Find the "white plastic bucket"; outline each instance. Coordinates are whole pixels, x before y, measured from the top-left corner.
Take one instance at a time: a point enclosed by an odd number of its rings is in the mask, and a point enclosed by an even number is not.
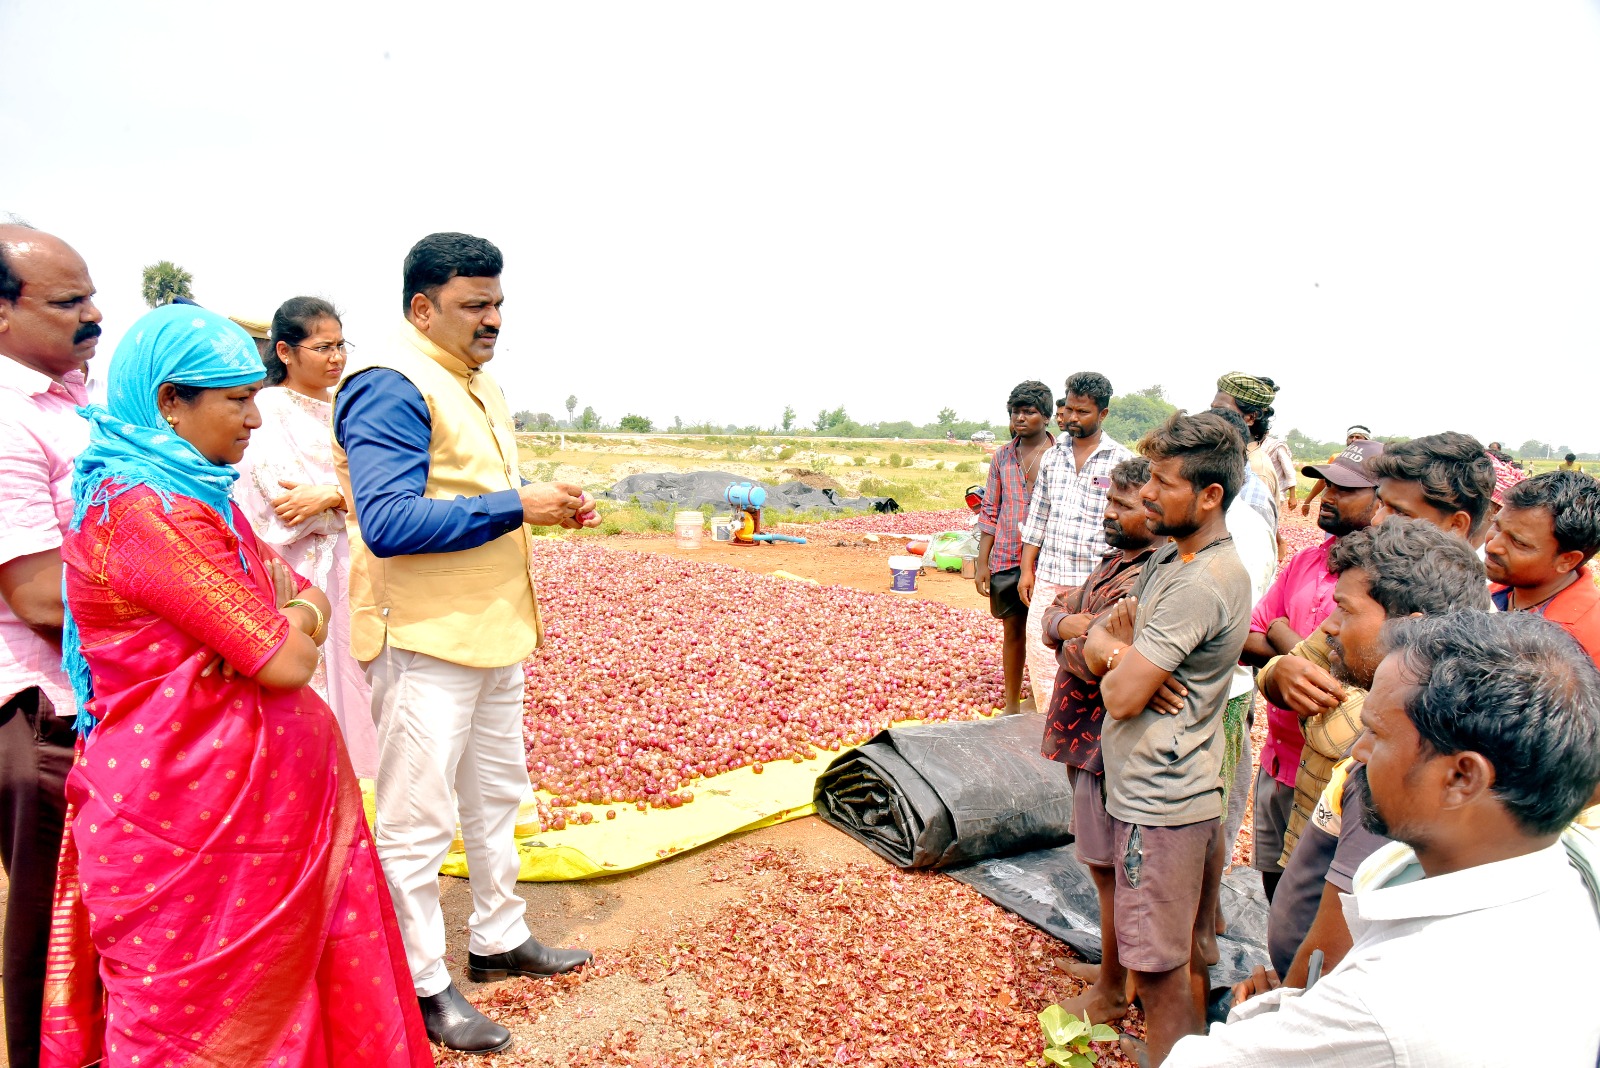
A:
[[[711,537],[714,542],[727,543],[733,540],[733,516],[722,515],[724,516],[712,516],[711,521]]]
[[[678,547],[684,549],[699,549],[705,520],[703,514],[698,511],[679,510],[674,516],[674,529]]]
[[[891,591],[899,593],[915,592],[917,577],[923,561],[916,556],[889,556],[888,561],[892,576]]]

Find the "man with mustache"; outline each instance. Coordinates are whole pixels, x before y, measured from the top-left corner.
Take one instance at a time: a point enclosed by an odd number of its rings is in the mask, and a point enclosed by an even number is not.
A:
[[[1343,536],[1330,548],[1326,565],[1336,577],[1333,611],[1322,625],[1331,672],[1350,703],[1361,701],[1382,656],[1381,633],[1387,621],[1404,617],[1489,609],[1482,566],[1468,544],[1423,521],[1392,517],[1383,524]],[[1349,892],[1357,865],[1384,843],[1362,827],[1355,803],[1365,772],[1347,759],[1329,769],[1329,781],[1285,866],[1282,882],[1272,902],[1267,934],[1274,970],[1291,985],[1303,985],[1311,951],[1321,948],[1330,969],[1350,946],[1338,895]]]
[[[1207,861],[1222,838],[1224,737],[1221,726],[1230,683],[1248,631],[1252,584],[1228,533],[1225,515],[1245,476],[1244,443],[1235,428],[1213,412],[1175,414],[1139,443],[1150,462],[1151,476],[1141,492],[1150,532],[1173,539],[1147,562],[1132,594],[1091,627],[1082,652],[1089,671],[1100,678],[1105,712],[1101,740],[1115,882],[1113,905],[1117,959],[1132,973],[1147,1017],[1151,1062],[1158,1065],[1179,1037],[1202,1030],[1207,968],[1195,936],[1205,886]],[[1182,696],[1170,705],[1162,696],[1175,686]]]
[[[542,638],[525,525],[597,526],[591,499],[577,485],[524,483],[518,471],[517,445],[504,395],[487,371],[501,325],[501,253],[491,242],[465,234],[437,233],[418,241],[405,260],[403,302],[408,321],[397,344],[367,348],[350,360],[334,406],[335,465],[349,510],[351,649],[371,681],[379,744],[375,843],[393,899],[429,1038],[451,1050],[491,1054],[511,1044],[510,1032],[483,1015],[457,990],[445,965],[445,926],[439,903],[438,873],[454,835],[454,793],[468,854],[472,901],[466,972],[475,982],[567,972],[591,959],[587,951],[552,949],[535,940],[524,921],[525,903],[514,891],[521,864],[513,834],[519,804],[529,785],[522,738],[523,664]]]
[[[1578,472],[1557,470],[1528,479],[1509,489],[1491,527],[1485,550],[1486,572],[1493,587],[1492,598],[1499,611],[1533,612],[1553,621],[1571,633],[1592,659],[1600,663],[1600,591],[1588,573],[1587,564],[1600,549],[1600,480]]]
[[[1525,1059],[1492,1034],[1501,1021],[1550,1020],[1534,1033],[1538,1062],[1588,1067],[1600,1050],[1600,970],[1600,902],[1595,894],[1596,839],[1568,826],[1600,783],[1600,672],[1557,625],[1531,614],[1468,612],[1390,621],[1367,703],[1367,727],[1355,749],[1366,768],[1362,818],[1372,832],[1395,839],[1363,862],[1343,903],[1351,945],[1341,961],[1309,989],[1286,986],[1234,1008],[1228,1023],[1178,1045],[1168,1063],[1176,1068],[1300,1065],[1505,1065]],[[1495,974],[1512,978],[1485,992],[1485,970],[1468,965],[1469,947],[1493,947]]]
[[[1089,667],[1084,656],[1085,637],[1092,623],[1131,591],[1146,563],[1165,539],[1150,532],[1140,494],[1149,477],[1149,460],[1139,456],[1119,463],[1111,472],[1112,483],[1104,515],[1104,534],[1111,548],[1080,589],[1059,593],[1043,617],[1044,642],[1056,650],[1060,666],[1046,718],[1042,754],[1066,765],[1073,792],[1072,827],[1078,858],[1088,868],[1098,893],[1103,960],[1089,989],[1062,1007],[1080,1017],[1106,1023],[1127,1013],[1126,973],[1117,956],[1114,910],[1115,880],[1111,822],[1105,807],[1104,763],[1100,743],[1104,712],[1098,676]],[[1157,699],[1177,700],[1163,692]]]
[[[1389,516],[1421,519],[1483,551],[1495,482],[1491,462],[1475,438],[1455,432],[1444,432],[1389,446],[1363,464],[1366,475],[1377,480],[1377,506],[1371,521],[1379,523]],[[1326,637],[1320,628],[1286,655],[1276,657],[1259,673],[1258,684],[1269,701],[1298,713],[1305,742],[1296,779],[1293,806],[1278,865],[1287,865],[1304,824],[1327,785],[1335,763],[1347,756],[1361,728],[1361,692],[1346,690],[1329,672]]]
[[[1322,494],[1326,487],[1326,482],[1318,477],[1300,507],[1302,516],[1309,516],[1311,508],[1316,498]],[[1366,425],[1356,424],[1347,429],[1346,440],[1346,447],[1355,442],[1371,440],[1371,431]],[[1340,454],[1336,453],[1329,458],[1330,464],[1336,461]]]
[[[59,550],[72,514],[71,482],[74,458],[88,443],[88,424],[75,411],[88,402],[85,381],[88,361],[96,354],[101,315],[94,303],[95,288],[83,259],[61,239],[16,223],[0,225],[0,496],[6,501],[5,523],[0,525],[0,799],[0,852],[9,881],[3,944],[4,1005],[9,1064],[29,1068],[39,1064],[44,966],[66,802],[63,787],[73,759],[75,706],[70,685],[61,670],[62,572]]]
[[[1042,638],[1043,613],[1061,591],[1081,586],[1107,549],[1101,525],[1113,467],[1134,454],[1101,429],[1114,391],[1109,380],[1096,372],[1077,372],[1065,381],[1065,432],[1044,455],[1039,466],[1023,529],[1017,593],[1028,608],[1026,624],[1026,660],[1035,709],[1043,709],[1050,695],[1056,673],[1055,657]]]
[[[1256,667],[1291,650],[1315,630],[1334,608],[1335,573],[1328,567],[1329,551],[1342,537],[1369,526],[1376,507],[1376,481],[1366,472],[1366,463],[1384,450],[1381,443],[1357,440],[1327,465],[1305,467],[1303,474],[1323,480],[1326,495],[1318,513],[1318,526],[1329,536],[1320,544],[1300,551],[1284,564],[1275,581],[1253,610],[1250,637],[1246,641],[1244,661]],[[1263,888],[1269,903],[1283,870],[1278,861],[1289,825],[1304,738],[1295,712],[1267,702],[1268,728],[1254,787],[1252,866],[1262,874]]]

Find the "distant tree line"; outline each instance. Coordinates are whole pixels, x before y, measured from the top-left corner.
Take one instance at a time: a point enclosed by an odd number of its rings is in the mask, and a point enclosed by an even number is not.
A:
[[[951,436],[965,441],[978,431],[989,431],[1002,441],[1009,437],[1009,422],[960,418],[955,408],[943,407],[931,422],[917,423],[907,420],[862,423],[852,419],[844,406],[821,410],[807,423],[802,423],[793,405],[786,405],[778,426],[722,424],[704,420],[686,424],[681,417],[674,417],[672,425],[658,428],[650,418],[629,412],[613,423],[603,419],[590,405],[577,412],[578,398],[570,394],[565,403],[567,418],[563,420],[545,412],[518,411],[513,418],[518,431],[571,430],[575,431],[758,436],[771,435],[867,438],[942,439]],[[1112,398],[1104,426],[1105,432],[1118,441],[1131,446],[1175,411],[1159,384]],[[1282,436],[1297,461],[1320,462],[1344,449],[1344,441],[1319,441],[1293,428]],[[1574,449],[1530,439],[1510,452],[1520,459],[1560,458]],[[1577,453],[1580,462],[1600,460],[1600,452]],[[1392,443],[1408,440],[1406,436],[1375,436],[1375,440]],[[1052,411],[1050,430],[1056,433]]]
[[[518,411],[512,416],[517,429],[527,431],[569,430],[599,432],[770,435],[921,439],[942,439],[950,436],[967,441],[975,432],[990,431],[999,441],[1009,437],[1009,422],[961,418],[953,407],[942,408],[931,422],[917,423],[909,420],[861,422],[852,419],[844,406],[820,410],[808,425],[801,425],[795,407],[786,404],[779,426],[719,424],[704,420],[686,425],[681,417],[675,417],[671,426],[657,428],[650,418],[629,412],[614,424],[604,419],[591,406],[576,414],[578,399],[574,394],[566,400],[567,419],[561,420],[546,412]],[[1113,398],[1104,427],[1116,440],[1132,444],[1176,410],[1165,398],[1161,386],[1152,386],[1134,393]],[[1048,413],[1053,434],[1055,414]]]

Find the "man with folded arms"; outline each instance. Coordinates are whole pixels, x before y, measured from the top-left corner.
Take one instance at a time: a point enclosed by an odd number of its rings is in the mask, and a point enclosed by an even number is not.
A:
[[[1173,539],[1147,563],[1132,596],[1118,603],[1105,621],[1090,627],[1083,654],[1089,670],[1100,678],[1105,713],[1101,741],[1115,875],[1114,907],[1117,951],[1122,965],[1132,972],[1147,1019],[1151,1062],[1158,1065],[1179,1037],[1201,1031],[1208,973],[1195,938],[1208,858],[1221,835],[1223,735],[1221,724],[1229,686],[1248,632],[1252,584],[1226,530],[1225,513],[1244,479],[1244,446],[1237,431],[1214,412],[1193,415],[1177,413],[1139,443],[1152,472],[1141,494],[1151,532]],[[1183,692],[1176,713],[1155,700],[1171,682]]]
[[[1119,463],[1111,472],[1112,485],[1105,510],[1104,532],[1111,548],[1081,588],[1060,593],[1044,615],[1044,641],[1056,650],[1060,667],[1046,717],[1042,754],[1066,765],[1073,794],[1071,830],[1079,860],[1087,867],[1097,889],[1103,958],[1090,988],[1062,1008],[1080,1017],[1106,1023],[1127,1013],[1126,973],[1117,956],[1113,896],[1115,890],[1112,823],[1105,809],[1104,765],[1100,743],[1104,713],[1098,678],[1083,657],[1087,631],[1098,616],[1107,612],[1133,589],[1144,567],[1165,539],[1150,533],[1140,494],[1149,477],[1149,459],[1137,457]]]

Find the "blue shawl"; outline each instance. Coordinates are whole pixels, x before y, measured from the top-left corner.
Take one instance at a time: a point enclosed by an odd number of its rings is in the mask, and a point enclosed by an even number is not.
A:
[[[101,522],[108,513],[110,500],[137,486],[150,486],[169,509],[173,495],[191,498],[212,508],[232,527],[230,493],[239,473],[230,465],[215,465],[167,425],[156,404],[159,387],[166,383],[205,388],[233,388],[263,379],[266,370],[248,333],[228,319],[198,306],[174,304],[155,309],[138,320],[118,345],[109,369],[106,405],[89,405],[78,410],[91,424],[90,444],[76,460],[72,489],[75,506],[70,528],[76,532],[97,505]],[[96,721],[88,709],[94,691],[69,603],[63,627],[63,669],[73,687],[78,706],[76,728],[86,735]]]

